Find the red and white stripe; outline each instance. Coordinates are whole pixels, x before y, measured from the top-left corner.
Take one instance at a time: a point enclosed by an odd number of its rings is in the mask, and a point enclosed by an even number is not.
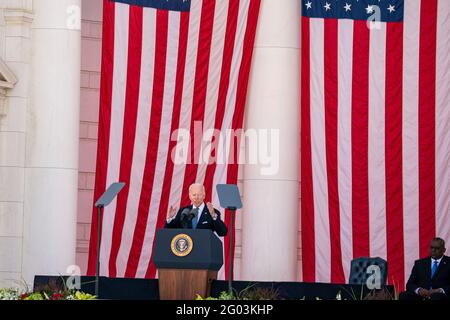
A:
[[[192,0],[190,12],[168,11],[104,1],[104,19],[99,142],[96,177],[95,200],[112,183],[118,181],[125,182],[126,186],[116,199],[105,209],[102,219],[102,227],[100,256],[102,276],[151,278],[156,276],[156,270],[152,261],[153,243],[156,230],[164,226],[167,209],[170,205],[178,207],[187,205],[188,186],[194,182],[205,183],[208,199],[212,199],[215,207],[219,207],[215,186],[220,183],[237,183],[237,165],[232,165],[226,160],[224,164],[190,163],[173,163],[172,158],[173,153],[183,151],[173,138],[182,130],[191,133],[189,144],[193,159],[198,160],[199,154],[194,155],[194,151],[202,150],[207,160],[210,149],[206,138],[193,141],[194,121],[202,121],[203,133],[208,129],[219,129],[224,135],[227,129],[237,129],[241,128],[258,15],[261,0],[226,0],[222,1]],[[93,211],[88,274],[95,274],[97,213]],[[224,242],[224,255],[228,258],[228,236]],[[230,143],[224,145],[225,149],[238,148]],[[221,278],[225,278],[226,265],[219,274]],[[229,224],[229,218],[223,213],[225,221]]]
[[[338,83],[339,87],[338,100],[338,134],[337,145],[338,152],[337,156],[338,160],[338,183],[340,219],[341,248],[342,252],[342,266],[349,266],[353,257],[352,210],[352,186],[351,131],[351,106],[353,66],[350,59],[344,59],[344,57],[351,57],[353,54],[353,22],[349,20],[339,21],[338,36]],[[350,269],[343,267],[345,278],[348,280]]]
[[[437,235],[450,242],[450,92],[450,2],[445,0],[407,0],[405,4],[404,23],[382,23],[380,28],[369,29],[365,21],[337,20],[302,17],[302,218],[303,280],[313,282],[348,282],[351,259],[363,256],[381,257],[388,260],[389,282],[403,289],[409,276],[414,260],[427,255],[430,240]]]
[[[404,230],[403,234],[405,247],[404,257],[405,255],[405,280],[409,275],[411,269],[412,269],[414,261],[419,255],[419,227],[418,223],[419,219],[418,208],[419,199],[418,155],[418,94],[417,96],[419,71],[417,67],[419,58],[419,52],[420,16],[421,0],[413,0],[405,7],[404,16],[404,35],[403,44],[404,52],[408,52],[409,59],[404,59],[403,64],[403,110],[402,114],[403,122],[402,146],[403,150],[403,198],[404,210],[403,214],[404,226]]]
[[[445,239],[450,241],[450,203],[448,200],[450,192],[450,151],[448,147],[450,144],[450,56],[450,38],[448,34],[450,29],[450,3],[445,1],[438,1],[437,32],[437,45],[436,60],[437,64],[436,69],[436,81],[437,85],[436,90],[436,143],[435,147],[436,159],[436,233]]]

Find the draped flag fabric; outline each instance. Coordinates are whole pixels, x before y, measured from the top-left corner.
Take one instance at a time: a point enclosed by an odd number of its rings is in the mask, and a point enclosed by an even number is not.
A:
[[[155,231],[164,226],[167,210],[170,206],[178,207],[189,205],[188,186],[195,182],[205,183],[207,201],[212,201],[215,207],[219,208],[215,185],[222,183],[237,183],[237,159],[238,139],[226,139],[224,161],[218,161],[212,135],[208,138],[207,130],[214,129],[221,131],[242,129],[248,81],[260,4],[259,0],[104,0],[101,87],[98,149],[94,198],[98,198],[111,183],[120,181],[127,184],[114,201],[104,209],[101,226],[100,271],[101,276],[136,278],[155,278],[156,271],[152,258]],[[88,269],[88,275],[95,274],[97,251],[97,211],[93,209]],[[224,259],[228,262],[229,252],[228,236],[224,240]],[[218,273],[221,279],[227,274],[228,264]],[[229,225],[229,215],[222,210],[222,218]]]
[[[450,1],[446,0],[302,0],[302,124],[301,195],[303,280],[313,282],[333,282],[343,283],[348,281],[351,259],[359,257],[381,257],[388,261],[388,280],[400,289],[404,287],[416,259],[429,255],[429,242],[436,235],[450,241]]]

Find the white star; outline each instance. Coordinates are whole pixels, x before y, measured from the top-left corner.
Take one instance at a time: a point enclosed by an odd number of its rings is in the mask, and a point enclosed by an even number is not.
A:
[[[387,10],[391,13],[395,11],[395,5],[389,5],[388,9]]]
[[[367,9],[366,7],[367,14],[369,14],[373,13],[374,10],[373,5],[368,5]]]
[[[324,7],[326,10],[326,11],[331,10],[331,4],[327,2],[326,3]]]
[[[345,4],[344,8],[346,12],[351,11],[351,4],[346,3],[346,6]]]
[[[306,5],[306,9],[308,10],[312,8],[312,2],[308,1],[305,5]]]

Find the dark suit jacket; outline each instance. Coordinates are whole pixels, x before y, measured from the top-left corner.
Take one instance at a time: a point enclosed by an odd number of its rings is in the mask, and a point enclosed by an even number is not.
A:
[[[216,232],[220,236],[225,236],[228,230],[226,225],[224,223],[220,218],[220,212],[216,209],[214,209],[218,216],[215,221],[210,214],[205,203],[205,205],[201,215],[200,219],[197,225],[197,229],[209,229]],[[185,208],[192,209],[192,205],[186,207],[180,208],[174,220],[173,219],[170,223],[166,223],[165,228],[182,228],[181,219],[181,213]],[[192,224],[190,222],[187,228],[192,228]]]
[[[407,291],[411,292],[415,292],[416,288],[433,289],[437,289],[442,288],[448,296],[450,293],[450,257],[443,256],[441,261],[432,279],[431,276],[431,257],[429,257],[415,261],[411,274],[406,286]]]

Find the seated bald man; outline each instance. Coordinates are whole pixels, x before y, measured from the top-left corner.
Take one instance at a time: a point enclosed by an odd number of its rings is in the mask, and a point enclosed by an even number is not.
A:
[[[406,286],[407,291],[403,292],[399,295],[400,300],[423,300],[427,299],[434,300],[447,300],[450,293],[450,258],[444,255],[445,251],[445,241],[440,238],[436,238],[431,241],[430,248],[430,256],[426,258],[415,261],[411,274]]]
[[[205,196],[205,187],[201,184],[192,184],[189,188],[189,196],[191,203],[191,205],[181,208],[178,210],[172,206],[168,209],[165,228],[178,228],[201,229],[209,229],[216,232],[220,236],[225,236],[227,233],[227,227],[220,218],[220,212],[209,202],[205,204],[204,202]]]

